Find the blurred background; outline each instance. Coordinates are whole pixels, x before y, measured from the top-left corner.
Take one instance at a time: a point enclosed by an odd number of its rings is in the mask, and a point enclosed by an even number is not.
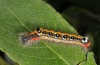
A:
[[[92,46],[91,44],[91,50],[89,51],[94,53],[94,57],[97,64],[98,65],[100,65],[100,40],[99,42],[100,36],[100,0],[42,0],[44,1],[51,5],[55,10],[61,14],[64,19],[65,19],[77,30],[79,34],[84,36],[88,34],[89,34],[92,39],[91,42]],[[19,64],[15,62],[10,59],[4,52],[0,51],[0,63],[1,63],[0,65],[17,65]]]
[[[44,0],[51,5],[55,10],[61,14],[63,18],[67,20],[78,32],[79,34],[84,36],[89,34],[90,38],[91,38],[93,39],[89,41],[91,41],[91,49],[90,51],[94,53],[94,57],[97,64],[98,65],[100,65],[100,40],[99,42],[100,36],[100,0]]]

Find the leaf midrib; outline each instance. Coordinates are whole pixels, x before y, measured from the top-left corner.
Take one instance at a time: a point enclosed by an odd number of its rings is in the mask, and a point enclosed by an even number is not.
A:
[[[68,65],[70,65],[68,61],[64,58],[52,48],[47,44],[44,42],[45,46],[49,49],[55,54],[64,62]]]

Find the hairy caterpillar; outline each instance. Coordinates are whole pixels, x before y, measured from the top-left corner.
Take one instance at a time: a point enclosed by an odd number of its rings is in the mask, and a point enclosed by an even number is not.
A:
[[[29,44],[33,44],[39,41],[40,40],[46,40],[50,41],[59,42],[66,44],[68,43],[73,44],[77,44],[82,46],[86,48],[90,46],[90,42],[88,37],[85,37],[73,34],[64,33],[60,32],[56,32],[52,30],[42,29],[43,28],[38,28],[32,32],[25,34],[22,35],[20,39],[22,44],[24,45]]]

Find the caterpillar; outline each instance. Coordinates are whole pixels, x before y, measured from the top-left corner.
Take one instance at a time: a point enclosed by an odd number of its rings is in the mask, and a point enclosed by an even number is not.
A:
[[[88,37],[84,37],[79,35],[72,34],[59,32],[56,32],[52,30],[49,30],[41,28],[38,28],[32,32],[25,34],[21,35],[20,39],[22,44],[24,45],[29,44],[39,43],[37,42],[40,40],[46,40],[56,42],[60,42],[66,44],[68,43],[73,44],[81,45],[83,47],[88,48],[90,46],[90,42]]]

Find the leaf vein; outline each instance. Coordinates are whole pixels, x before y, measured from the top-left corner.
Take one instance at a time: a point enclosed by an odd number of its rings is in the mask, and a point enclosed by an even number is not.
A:
[[[28,30],[30,31],[30,30],[19,18],[8,8],[7,7],[5,4],[6,9],[18,20],[22,25],[23,26]]]
[[[48,48],[49,49],[53,52],[63,61],[68,65],[71,65],[67,62],[69,61],[67,61],[58,53],[48,45],[45,43],[44,43]]]

